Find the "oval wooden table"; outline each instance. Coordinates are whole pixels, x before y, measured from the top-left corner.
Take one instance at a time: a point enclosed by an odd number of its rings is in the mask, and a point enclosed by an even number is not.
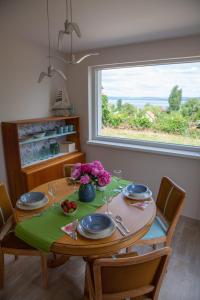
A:
[[[115,215],[120,215],[123,219],[124,224],[127,226],[131,233],[124,237],[117,229],[111,237],[98,240],[87,239],[78,234],[78,240],[74,240],[67,235],[65,235],[57,240],[52,244],[51,251],[56,253],[74,256],[96,256],[106,255],[118,252],[120,249],[129,247],[135,243],[146,234],[153,222],[156,215],[156,206],[154,200],[143,210],[137,208],[129,205],[127,200],[126,200],[121,193],[114,197],[109,205],[111,212]],[[66,179],[63,178],[58,180],[52,181],[56,186],[56,193],[55,202],[59,201],[69,194],[73,192],[72,186],[68,185]],[[53,200],[51,196],[48,195],[50,201],[44,208],[31,211],[23,211],[16,208],[16,216],[18,222],[45,209],[49,206],[53,204]],[[33,191],[39,191],[47,194],[48,190],[48,183],[36,187]],[[99,209],[96,210],[99,212],[106,212],[106,204]]]

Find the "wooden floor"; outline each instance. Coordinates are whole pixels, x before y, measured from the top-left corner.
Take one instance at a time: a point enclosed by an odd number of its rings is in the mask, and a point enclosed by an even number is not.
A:
[[[0,300],[53,300],[78,300],[83,299],[84,269],[85,267],[83,259],[74,257],[64,265],[56,269],[49,269],[49,287],[46,291],[42,286],[42,283],[39,269],[40,265],[38,258],[24,257],[20,257],[15,263],[12,256],[6,256],[6,262],[5,285],[4,289],[0,291]],[[173,243],[173,253],[165,279],[161,289],[159,300],[200,300],[200,221],[196,221],[188,218],[182,217],[177,227],[175,237]],[[144,250],[136,249],[141,251],[144,252]],[[146,248],[145,252],[150,248]]]

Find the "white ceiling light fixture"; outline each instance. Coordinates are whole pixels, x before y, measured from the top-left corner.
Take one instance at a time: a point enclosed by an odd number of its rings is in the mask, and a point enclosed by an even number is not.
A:
[[[53,57],[67,64],[78,64],[90,56],[99,55],[99,53],[89,53],[81,57],[76,59],[76,57],[74,53],[73,52],[73,33],[76,33],[77,37],[81,38],[81,32],[79,27],[77,23],[73,22],[72,15],[72,0],[69,0],[69,6],[68,4],[68,0],[66,0],[66,20],[64,24],[65,28],[64,30],[59,31],[58,40],[58,48],[61,49],[63,39],[64,35],[69,35],[70,37],[70,57],[69,61],[64,59],[61,57],[54,56],[56,57]]]
[[[66,76],[65,75],[61,70],[54,68],[51,64],[51,51],[50,34],[49,17],[49,4],[48,0],[46,2],[47,16],[48,34],[48,56],[49,62],[47,72],[41,72],[39,76],[38,83],[42,83],[41,82],[45,77],[49,77],[50,78],[54,76],[55,75],[59,75],[63,80],[67,80]]]

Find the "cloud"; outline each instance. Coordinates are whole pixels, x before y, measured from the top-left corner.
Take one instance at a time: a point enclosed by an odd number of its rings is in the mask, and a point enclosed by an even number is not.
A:
[[[102,70],[102,85],[104,89],[104,93],[110,96],[116,96],[143,97],[141,96],[150,97],[168,97],[171,90],[173,86],[177,85],[182,89],[184,97],[200,97],[200,62],[194,62],[192,63],[180,63],[164,65],[160,65],[136,67],[129,67],[117,69],[110,69]]]

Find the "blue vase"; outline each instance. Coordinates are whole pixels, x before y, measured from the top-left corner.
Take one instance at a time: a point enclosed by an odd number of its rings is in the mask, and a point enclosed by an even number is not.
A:
[[[79,190],[79,200],[83,202],[90,202],[94,200],[96,195],[96,193],[94,185],[90,183],[86,184],[81,184]]]

